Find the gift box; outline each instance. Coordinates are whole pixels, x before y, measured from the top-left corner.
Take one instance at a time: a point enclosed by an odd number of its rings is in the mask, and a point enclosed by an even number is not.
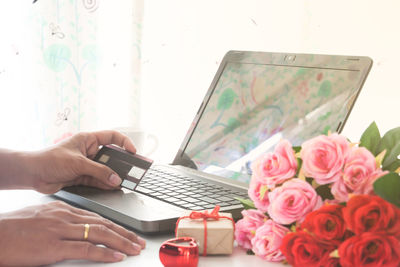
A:
[[[176,227],[176,237],[191,237],[195,239],[199,246],[199,255],[232,254],[234,238],[234,222],[230,213],[218,213],[219,208],[218,206],[210,213],[207,211],[200,212],[196,211],[188,212],[188,215],[178,219]]]

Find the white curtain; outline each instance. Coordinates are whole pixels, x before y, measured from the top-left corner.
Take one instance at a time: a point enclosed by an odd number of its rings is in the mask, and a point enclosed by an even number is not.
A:
[[[2,128],[0,135],[0,146],[18,149],[35,149],[55,143],[64,138],[77,132],[120,127],[139,127],[140,118],[141,33],[143,13],[143,0],[117,0],[111,1],[89,0],[38,0],[35,4],[31,2],[10,0],[0,2],[1,32],[2,36],[0,48],[0,121]]]

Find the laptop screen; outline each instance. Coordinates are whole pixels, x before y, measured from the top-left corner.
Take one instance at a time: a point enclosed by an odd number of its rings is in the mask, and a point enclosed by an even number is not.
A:
[[[199,170],[249,184],[251,174],[251,162],[261,154],[273,150],[276,144],[283,138],[287,139],[295,146],[300,146],[303,141],[318,135],[341,130],[342,125],[351,109],[360,89],[360,80],[363,73],[357,69],[289,65],[227,62],[223,67],[207,102],[183,151],[184,154]]]

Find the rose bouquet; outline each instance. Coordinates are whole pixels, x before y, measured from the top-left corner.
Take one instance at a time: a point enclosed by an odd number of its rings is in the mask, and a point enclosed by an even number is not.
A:
[[[318,136],[306,141],[299,147],[293,147],[288,140],[281,140],[272,152],[265,153],[252,163],[252,176],[248,192],[250,199],[239,199],[246,208],[242,212],[243,218],[236,223],[235,238],[238,245],[268,261],[280,262],[285,261],[294,266],[400,266],[400,178],[399,174],[400,166],[400,128],[391,129],[382,138],[376,125],[372,123],[363,134],[359,143],[352,143],[343,136],[336,133]]]

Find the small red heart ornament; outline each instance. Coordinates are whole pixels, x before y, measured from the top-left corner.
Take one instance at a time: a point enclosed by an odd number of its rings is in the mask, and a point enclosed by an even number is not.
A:
[[[161,245],[159,253],[160,260],[165,267],[197,267],[198,263],[199,255],[199,250],[198,245],[194,239],[190,237],[178,237],[180,238],[175,238],[167,240]]]

